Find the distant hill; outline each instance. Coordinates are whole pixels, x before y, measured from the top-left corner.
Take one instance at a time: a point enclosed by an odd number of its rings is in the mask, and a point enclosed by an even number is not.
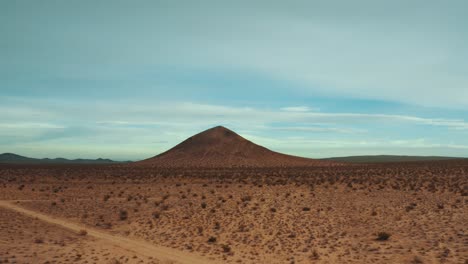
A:
[[[370,155],[366,156],[356,156],[338,157],[326,158],[321,160],[327,160],[340,162],[361,163],[377,163],[398,162],[403,162],[426,161],[439,161],[443,160],[464,159],[456,157],[432,156],[415,156],[393,155]]]
[[[288,155],[272,151],[264,147],[258,145],[244,138],[232,131],[222,126],[218,126],[213,128],[206,130],[187,139],[166,152],[145,160],[133,164],[138,165],[142,165],[160,167],[260,167],[280,167],[303,166],[331,166],[339,164],[334,162],[300,157]]]
[[[105,164],[120,163],[109,159],[74,159],[72,160],[63,158],[59,158],[51,159],[49,158],[39,159],[27,157],[11,153],[4,153],[0,155],[0,163],[19,164]]]

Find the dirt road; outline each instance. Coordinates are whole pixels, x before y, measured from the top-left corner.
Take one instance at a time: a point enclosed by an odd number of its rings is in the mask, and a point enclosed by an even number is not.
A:
[[[14,204],[14,202],[0,200],[0,206],[12,210],[19,212],[28,216],[33,217],[52,224],[77,232],[81,230],[86,230],[89,236],[102,240],[102,243],[108,243],[144,256],[151,257],[163,261],[167,261],[171,263],[190,264],[194,264],[217,263],[217,262],[202,257],[195,254],[161,246],[157,246],[144,241],[141,241],[127,238],[120,236],[114,235],[78,224],[70,222],[66,220],[53,217],[40,213],[26,209]]]

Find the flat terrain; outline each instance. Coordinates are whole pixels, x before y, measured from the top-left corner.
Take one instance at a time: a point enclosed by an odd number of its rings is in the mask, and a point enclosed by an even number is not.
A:
[[[468,220],[468,162],[461,160],[455,161],[399,163],[292,168],[212,168],[206,169],[141,167],[122,165],[0,165],[0,263],[468,263],[468,239],[466,224]]]

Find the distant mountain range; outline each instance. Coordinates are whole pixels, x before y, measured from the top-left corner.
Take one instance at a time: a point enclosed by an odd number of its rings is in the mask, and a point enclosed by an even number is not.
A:
[[[431,161],[437,161],[461,159],[468,159],[468,158],[437,156],[415,156],[393,155],[367,155],[365,156],[356,156],[336,157],[319,159],[315,160],[319,163],[322,161],[330,161],[356,163],[377,163],[400,162]],[[76,159],[54,158],[55,159],[46,158],[40,159],[27,157],[11,153],[0,154],[0,164],[4,163],[15,164],[108,164],[129,163],[133,161],[116,161],[109,159],[104,159],[100,158],[96,159]],[[159,161],[160,157],[163,157],[168,154],[163,153],[155,157],[138,163],[153,163],[153,161]],[[226,162],[226,160],[232,160],[232,157],[223,157],[219,152],[215,152],[218,162]],[[188,154],[190,156],[200,154],[200,153],[194,154],[187,150],[185,150],[176,157],[177,162],[180,162],[182,153]],[[294,157],[285,155],[286,158],[298,158]],[[270,162],[280,162],[281,159],[272,161]],[[226,133],[226,129],[221,132]],[[249,159],[252,157],[242,157]],[[196,162],[201,164],[201,160]],[[236,137],[238,135],[234,134],[232,135]],[[266,149],[262,151],[267,153]],[[180,166],[182,164],[175,164]],[[205,154],[204,158],[207,158]],[[211,160],[214,158],[208,158]],[[249,142],[248,144],[253,144]]]
[[[364,156],[356,156],[338,157],[326,158],[322,160],[327,160],[340,162],[359,163],[377,163],[398,162],[403,162],[426,161],[437,161],[446,160],[461,159],[465,158],[455,157],[433,156],[415,156],[393,155],[368,155]]]
[[[0,155],[0,163],[19,164],[107,164],[120,163],[122,162],[115,161],[108,159],[71,159],[59,158],[51,159],[49,158],[39,159],[27,157],[11,153],[4,153]]]

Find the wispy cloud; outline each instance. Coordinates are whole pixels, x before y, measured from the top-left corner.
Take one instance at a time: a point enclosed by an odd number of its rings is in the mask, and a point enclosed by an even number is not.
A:
[[[302,132],[323,133],[348,133],[352,134],[357,133],[366,133],[367,131],[368,130],[359,129],[347,128],[325,127],[313,127],[315,126],[301,127],[297,126],[293,127],[289,126],[275,127],[268,126],[264,129],[271,130],[283,131],[298,132]]]
[[[318,109],[307,107],[309,106],[292,106],[288,107],[284,107],[280,109],[280,110],[288,112],[302,112],[317,111]]]
[[[135,108],[122,106],[126,111],[118,114],[119,120],[99,121],[101,123],[109,123],[125,125],[136,124],[144,124],[162,125],[170,123],[186,122],[195,121],[200,124],[215,123],[224,123],[224,122],[237,124],[248,123],[267,124],[271,123],[292,122],[312,124],[331,124],[344,125],[370,123],[380,123],[392,122],[403,123],[411,125],[421,125],[445,127],[451,129],[463,130],[468,129],[468,123],[461,119],[429,118],[407,115],[375,114],[357,113],[335,113],[300,111],[284,111],[284,107],[278,110],[247,107],[237,107],[206,104],[202,104],[187,102],[174,102],[170,103],[162,103],[155,106],[139,106]],[[114,105],[112,109],[120,109],[121,107]],[[305,128],[296,127],[297,131]],[[130,112],[132,116],[127,115]],[[154,121],[158,119],[161,121]]]
[[[46,123],[26,122],[17,122],[15,123],[0,123],[0,129],[62,129],[66,127],[64,126],[51,123]]]
[[[80,102],[69,107],[66,103],[57,106],[57,110],[48,109],[47,114],[43,118],[50,121],[37,122],[35,116],[26,115],[2,116],[0,120],[4,122],[0,127],[24,127],[63,128],[69,120],[102,126],[110,125],[117,126],[184,126],[198,124],[198,127],[221,124],[231,124],[240,126],[244,125],[259,127],[271,124],[279,124],[276,129],[303,131],[319,131],[325,125],[335,125],[338,133],[340,126],[350,127],[365,124],[385,124],[389,123],[398,124],[432,126],[456,130],[468,130],[468,122],[462,119],[455,119],[435,117],[431,118],[408,115],[401,115],[370,113],[316,112],[312,111],[307,107],[292,107],[275,109],[269,108],[240,107],[223,105],[186,102],[163,102],[156,104],[143,104],[137,105],[127,102],[112,103],[108,102],[100,102],[92,108],[87,102]],[[28,105],[24,110],[16,105],[13,111],[24,112],[44,112],[46,107],[29,100]],[[357,127],[355,131],[362,131],[366,129]],[[307,126],[300,126],[296,124],[307,124]],[[290,126],[291,122],[297,125]],[[50,122],[53,118],[55,123]]]

